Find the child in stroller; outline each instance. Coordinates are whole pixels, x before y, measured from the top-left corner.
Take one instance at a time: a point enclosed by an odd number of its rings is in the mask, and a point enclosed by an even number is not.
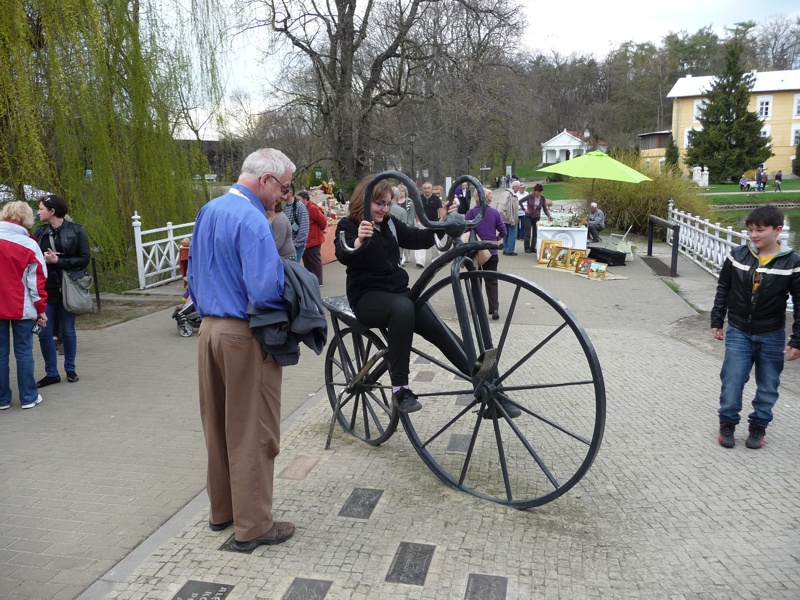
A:
[[[190,242],[188,238],[184,238],[180,244],[179,268],[181,272],[185,290],[183,296],[183,304],[176,307],[171,317],[176,320],[177,326],[179,333],[182,337],[191,337],[193,329],[199,326],[202,319],[194,307],[187,285],[186,272],[187,272],[189,248]]]

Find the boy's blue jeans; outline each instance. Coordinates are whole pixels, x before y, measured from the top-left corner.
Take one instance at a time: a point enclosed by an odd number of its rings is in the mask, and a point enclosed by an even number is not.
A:
[[[784,366],[785,332],[781,330],[767,334],[749,335],[729,325],[725,337],[725,355],[720,376],[722,384],[720,396],[719,421],[738,425],[740,418],[739,414],[742,408],[743,387],[749,379],[751,369],[755,364],[756,392],[752,402],[754,410],[749,416],[749,423],[766,428],[773,418],[772,409],[777,400],[780,376]]]

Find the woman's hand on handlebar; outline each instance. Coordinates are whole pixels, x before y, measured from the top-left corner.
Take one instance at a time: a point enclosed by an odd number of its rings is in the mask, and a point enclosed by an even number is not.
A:
[[[364,239],[372,238],[374,231],[374,224],[369,221],[364,220],[359,224],[358,233],[358,237],[354,243],[354,247],[359,247]]]

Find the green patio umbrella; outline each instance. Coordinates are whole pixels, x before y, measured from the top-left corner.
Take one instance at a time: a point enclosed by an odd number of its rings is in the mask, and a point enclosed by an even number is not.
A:
[[[592,188],[589,201],[593,199],[594,179],[612,180],[633,183],[639,183],[645,181],[651,181],[651,179],[628,166],[599,151],[593,151],[581,156],[540,169],[539,172],[555,173],[573,177],[592,178]]]

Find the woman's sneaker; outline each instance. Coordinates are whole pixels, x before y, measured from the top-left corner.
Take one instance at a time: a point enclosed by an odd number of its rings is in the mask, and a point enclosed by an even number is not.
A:
[[[393,394],[392,398],[395,406],[400,412],[407,413],[414,412],[419,410],[423,407],[419,402],[417,396],[408,388],[403,388]]]
[[[734,433],[735,429],[735,425],[731,423],[720,423],[719,436],[718,440],[720,445],[726,448],[733,448],[735,445]]]
[[[749,427],[749,435],[746,441],[746,447],[752,449],[759,449],[763,447],[765,443],[765,428],[760,426],[751,424]]]
[[[29,409],[34,407],[43,401],[42,395],[38,395],[38,396],[36,400],[32,402],[27,404],[24,404],[20,407],[23,409]]]

